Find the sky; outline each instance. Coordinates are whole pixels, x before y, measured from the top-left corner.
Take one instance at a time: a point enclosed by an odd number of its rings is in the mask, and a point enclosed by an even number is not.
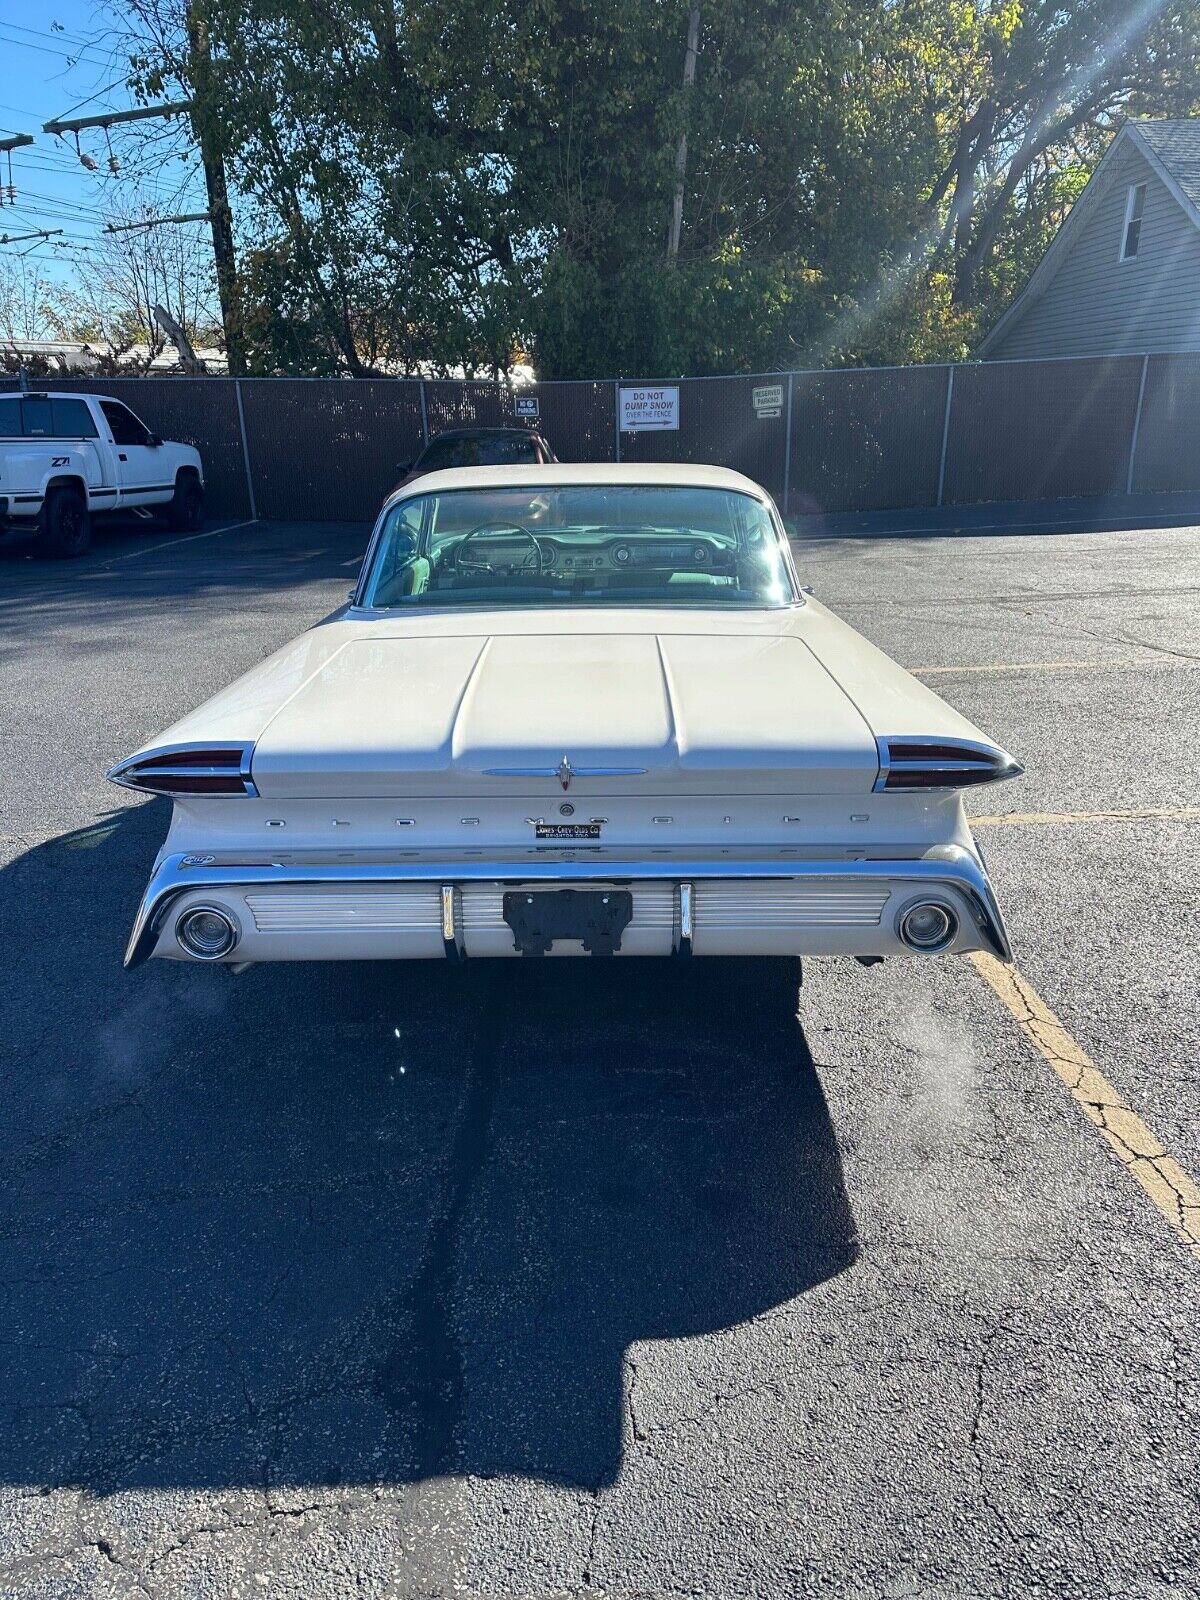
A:
[[[134,102],[123,84],[127,66],[120,52],[116,10],[97,0],[0,0],[0,139],[16,132],[34,135],[35,145],[12,152],[12,177],[17,203],[8,203],[9,155],[0,154],[0,236],[62,228],[61,237],[0,246],[6,257],[20,251],[54,277],[65,282],[85,268],[106,220],[123,208],[144,207],[150,215],[205,210],[203,182],[194,159],[185,164],[178,159],[175,123],[140,124],[158,143],[149,149],[114,130],[111,147],[101,129],[79,134],[80,151],[96,162],[99,171],[89,172],[77,156],[73,136],[44,135],[41,125],[52,118],[126,108]],[[117,174],[108,170],[110,153],[117,156]]]

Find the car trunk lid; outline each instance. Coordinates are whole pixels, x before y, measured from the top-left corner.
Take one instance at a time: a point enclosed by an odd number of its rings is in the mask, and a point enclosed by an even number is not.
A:
[[[572,791],[586,794],[700,792],[862,793],[870,790],[878,770],[874,739],[861,714],[802,640],[777,634],[530,633],[351,640],[302,685],[271,719],[254,748],[253,777],[261,795],[300,796],[511,793],[566,779]]]

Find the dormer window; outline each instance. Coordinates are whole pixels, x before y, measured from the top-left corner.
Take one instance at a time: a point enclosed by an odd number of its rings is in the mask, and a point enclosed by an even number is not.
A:
[[[1120,255],[1119,259],[1123,262],[1136,258],[1139,252],[1140,240],[1147,185],[1143,183],[1130,186],[1127,197]]]

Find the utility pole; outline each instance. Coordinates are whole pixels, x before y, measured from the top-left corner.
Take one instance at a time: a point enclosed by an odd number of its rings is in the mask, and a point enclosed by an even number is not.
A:
[[[689,107],[695,78],[700,20],[700,0],[694,0],[690,9],[683,75],[683,126],[678,143],[676,159],[676,181],[668,239],[667,254],[669,260],[677,259],[680,243],[687,162]]]
[[[24,134],[18,134],[0,140],[0,153],[8,152],[34,144],[32,136]]]
[[[43,125],[43,131],[57,136],[65,132],[78,132],[93,128],[107,129],[115,125],[159,117],[166,117],[190,111],[194,103],[190,99],[180,101],[73,119],[52,119]]]
[[[14,235],[0,234],[0,246],[32,239],[47,239],[61,235],[64,229],[40,230]]]
[[[236,259],[223,149],[217,134],[213,108],[213,81],[211,47],[207,26],[194,3],[189,0],[186,11],[186,28],[190,58],[189,73],[194,99],[191,112],[194,132],[199,145],[206,184],[216,274],[229,374],[235,378],[245,373],[245,356],[239,312]]]
[[[47,133],[77,132],[94,127],[106,129],[113,125],[161,116],[190,114],[195,140],[199,147],[207,190],[208,212],[190,215],[187,220],[207,220],[211,225],[215,270],[229,373],[236,378],[245,372],[245,359],[238,306],[237,273],[232,221],[222,149],[212,111],[213,79],[211,49],[207,28],[195,4],[188,0],[185,19],[189,58],[183,77],[191,87],[192,97],[173,102],[89,117],[54,120],[43,125]]]
[[[163,225],[210,221],[209,212],[171,215],[164,217],[158,217],[125,224],[106,223],[103,231],[107,234],[117,234],[145,230]]]

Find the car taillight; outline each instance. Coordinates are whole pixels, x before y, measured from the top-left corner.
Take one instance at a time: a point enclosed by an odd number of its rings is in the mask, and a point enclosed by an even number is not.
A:
[[[1017,777],[1025,770],[1014,758],[998,747],[966,740],[904,737],[877,740],[880,768],[874,788],[876,792],[960,788]]]
[[[161,750],[137,756],[112,768],[107,775],[111,781],[127,788],[164,795],[257,795],[249,772],[253,746],[188,746],[183,748]]]

